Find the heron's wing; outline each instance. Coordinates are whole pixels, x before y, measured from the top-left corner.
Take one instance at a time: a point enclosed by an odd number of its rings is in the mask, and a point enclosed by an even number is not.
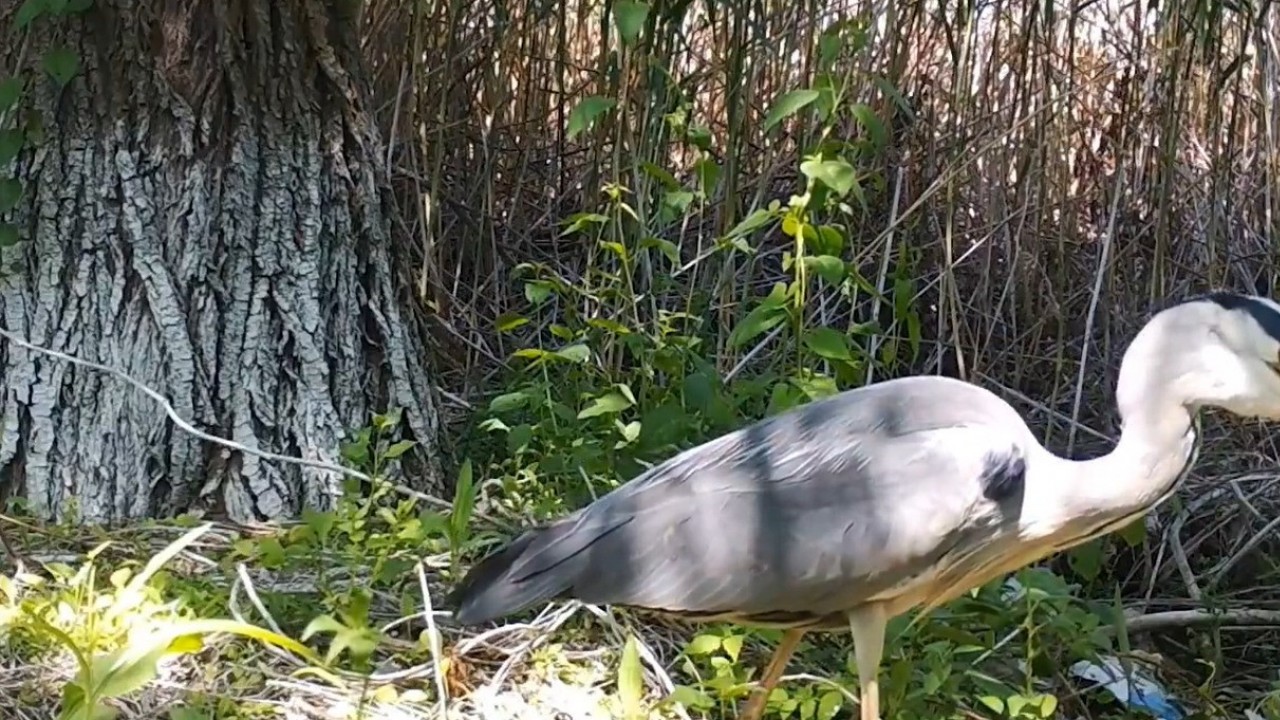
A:
[[[548,594],[587,601],[693,613],[754,615],[839,612],[921,572],[943,554],[1015,516],[1020,505],[1030,435],[1020,417],[1004,402],[975,386],[939,378],[914,378],[875,385],[798,408],[678,455],[588,507],[538,533],[528,535],[490,564],[485,583],[493,587],[491,608]]]

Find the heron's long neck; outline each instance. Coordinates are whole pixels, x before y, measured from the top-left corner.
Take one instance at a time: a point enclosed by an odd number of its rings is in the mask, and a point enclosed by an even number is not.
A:
[[[1103,456],[1085,461],[1058,460],[1055,488],[1047,493],[1046,506],[1057,506],[1057,513],[1042,505],[1056,521],[1041,529],[1067,535],[1102,522],[1125,519],[1154,505],[1169,493],[1194,457],[1197,430],[1193,411],[1173,390],[1173,385],[1162,383],[1158,374],[1122,374],[1122,386],[1126,380],[1143,383],[1141,388],[1117,387],[1123,421],[1120,440],[1111,452]]]

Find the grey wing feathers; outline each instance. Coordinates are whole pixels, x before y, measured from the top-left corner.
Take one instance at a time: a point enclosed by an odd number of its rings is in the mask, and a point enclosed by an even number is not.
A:
[[[768,623],[768,617],[819,616],[841,612],[918,574],[968,534],[982,533],[1016,515],[1021,498],[1029,431],[1014,410],[984,389],[944,378],[907,378],[843,393],[755,424],[674,457],[585,508],[544,529],[532,531],[478,565],[455,593],[460,622],[482,622],[555,597],[571,597],[595,604],[619,604],[688,614],[729,615]]]

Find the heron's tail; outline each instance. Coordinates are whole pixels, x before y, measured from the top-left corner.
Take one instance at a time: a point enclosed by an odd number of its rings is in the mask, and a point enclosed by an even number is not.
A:
[[[527,531],[504,547],[487,556],[470,570],[447,599],[455,607],[454,618],[464,625],[480,624],[519,612],[539,603],[555,599],[572,586],[572,572],[561,566],[567,558],[557,552],[569,527],[559,523],[546,527]]]

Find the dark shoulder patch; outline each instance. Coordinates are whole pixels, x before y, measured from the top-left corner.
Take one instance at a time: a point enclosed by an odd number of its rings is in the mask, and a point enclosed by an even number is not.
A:
[[[1020,505],[1025,490],[1026,470],[1026,463],[1021,451],[1012,448],[1006,451],[994,451],[987,454],[980,480],[985,498],[998,504],[1014,503]]]
[[[1248,313],[1270,337],[1280,343],[1280,313],[1267,304],[1259,301],[1251,296],[1222,291],[1218,291],[1192,298],[1186,302],[1207,301],[1212,302],[1226,309]]]

